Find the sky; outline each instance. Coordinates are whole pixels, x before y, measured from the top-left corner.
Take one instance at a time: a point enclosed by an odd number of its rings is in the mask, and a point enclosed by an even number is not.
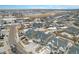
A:
[[[79,5],[0,5],[0,9],[79,9]]]

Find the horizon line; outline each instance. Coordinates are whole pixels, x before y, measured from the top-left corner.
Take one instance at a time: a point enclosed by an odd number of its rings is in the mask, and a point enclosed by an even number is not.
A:
[[[79,9],[79,5],[0,5],[0,9]]]

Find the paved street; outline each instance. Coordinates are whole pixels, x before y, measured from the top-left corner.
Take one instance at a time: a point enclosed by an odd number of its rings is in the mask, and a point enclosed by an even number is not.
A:
[[[16,47],[19,52],[17,53],[26,53],[26,52],[21,45],[18,45],[20,44],[16,42],[17,38],[16,31],[17,33],[16,28],[16,26],[12,25],[10,27],[9,36],[8,41],[9,39],[9,44],[10,46],[14,44],[15,46],[16,44]]]

